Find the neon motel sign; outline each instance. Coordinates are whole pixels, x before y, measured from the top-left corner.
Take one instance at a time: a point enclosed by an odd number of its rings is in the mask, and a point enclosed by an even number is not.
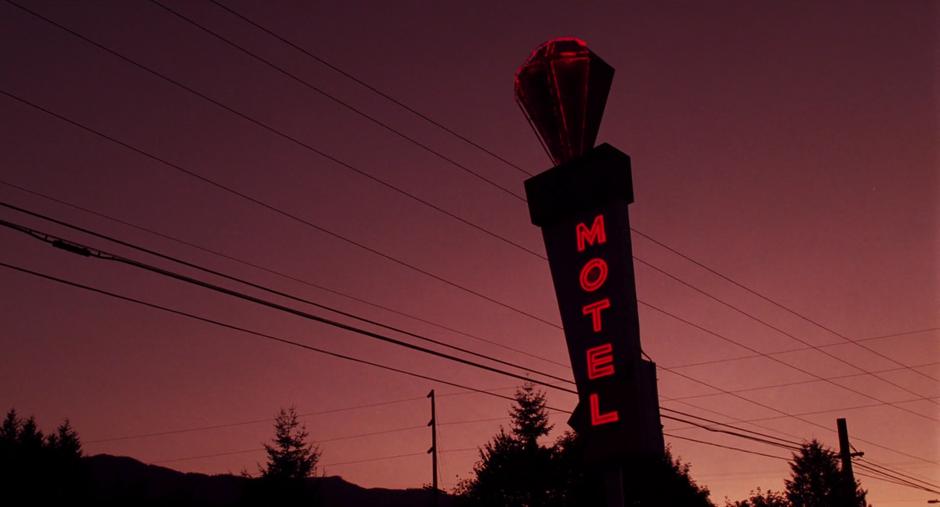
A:
[[[639,455],[662,455],[663,449],[654,364],[641,358],[639,321],[637,308],[628,205],[634,201],[630,157],[606,143],[593,148],[613,71],[578,39],[566,38],[540,45],[516,75],[516,97],[556,166],[525,181],[531,221],[541,228],[580,402],[568,423],[585,439],[587,461],[601,462]]]

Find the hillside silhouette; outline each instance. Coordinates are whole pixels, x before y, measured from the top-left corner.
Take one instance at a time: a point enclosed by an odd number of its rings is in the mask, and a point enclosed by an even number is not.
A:
[[[197,473],[185,473],[163,467],[143,463],[133,458],[101,454],[81,459],[85,471],[88,499],[99,505],[162,505],[224,507],[232,506],[265,505],[263,500],[253,501],[249,499],[251,487],[260,479],[231,475],[209,475]],[[410,489],[400,490],[380,488],[364,488],[346,481],[338,476],[314,477],[306,479],[305,488],[315,499],[317,505],[322,507],[371,506],[404,507],[434,505],[433,493],[426,489]],[[442,493],[439,506],[448,507],[455,505],[451,496]]]

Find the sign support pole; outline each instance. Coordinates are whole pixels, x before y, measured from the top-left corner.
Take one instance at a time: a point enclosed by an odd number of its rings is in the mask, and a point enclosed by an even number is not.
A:
[[[608,466],[604,473],[605,485],[605,495],[607,502],[607,507],[625,507],[623,480],[623,466],[619,464],[614,464]]]

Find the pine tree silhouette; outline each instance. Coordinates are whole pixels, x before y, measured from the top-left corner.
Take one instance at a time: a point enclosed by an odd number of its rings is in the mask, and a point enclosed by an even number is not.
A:
[[[510,413],[511,421],[509,434],[503,428],[480,449],[480,459],[474,467],[471,477],[460,482],[455,491],[468,506],[499,507],[536,506],[545,507],[575,507],[604,504],[603,485],[598,482],[599,471],[586,468],[581,457],[582,443],[575,433],[567,432],[549,447],[537,442],[551,431],[544,395],[528,385],[516,391]],[[714,507],[708,498],[708,490],[697,485],[690,477],[689,466],[681,463],[668,454],[660,459],[636,461],[625,469],[625,494],[628,505],[648,507]]]
[[[321,453],[317,447],[307,441],[309,435],[304,425],[300,422],[294,407],[279,410],[275,420],[275,436],[270,444],[263,444],[267,454],[267,462],[265,467],[259,467],[261,475],[260,481],[252,486],[253,489],[247,492],[247,502],[252,505],[261,505],[291,502],[302,502],[306,505],[315,505],[316,495],[313,483],[307,479],[315,474]]]
[[[861,488],[857,480],[850,497],[846,498],[844,483],[845,479],[839,467],[839,456],[833,451],[825,447],[815,440],[803,445],[790,464],[791,478],[785,481],[786,495],[792,507],[865,507],[867,492]]]

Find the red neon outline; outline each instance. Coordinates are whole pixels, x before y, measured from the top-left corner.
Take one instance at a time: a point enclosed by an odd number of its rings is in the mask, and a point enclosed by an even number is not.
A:
[[[593,258],[584,265],[580,273],[579,280],[581,288],[586,292],[593,292],[600,288],[606,281],[608,274],[608,266],[605,260],[601,258]],[[592,281],[589,278],[590,272],[595,268],[600,271],[596,279]]]
[[[613,354],[612,356],[613,347],[611,343],[606,343],[601,345],[587,349],[586,353],[587,359],[587,375],[590,380],[614,375],[615,371],[613,363]]]
[[[582,309],[582,313],[586,316],[590,314],[592,319],[592,327],[594,332],[600,332],[602,328],[601,310],[610,308],[611,304],[609,298],[606,298],[596,302],[586,305]]]
[[[589,394],[589,401],[592,426],[597,426],[617,422],[619,421],[619,415],[616,410],[601,414],[600,415],[599,402],[599,398],[598,394]]]
[[[590,229],[583,222],[576,225],[576,231],[577,247],[579,252],[583,252],[586,248],[586,243],[593,246],[595,244],[606,244],[606,234],[603,214],[599,214],[595,218]]]

